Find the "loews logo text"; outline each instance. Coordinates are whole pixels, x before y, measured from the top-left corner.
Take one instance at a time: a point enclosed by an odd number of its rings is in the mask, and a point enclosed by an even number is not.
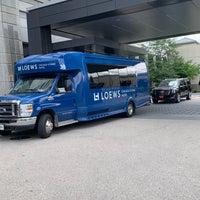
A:
[[[113,99],[116,98],[120,98],[121,95],[120,90],[116,90],[114,91],[109,91],[101,92],[93,93],[94,101],[105,100]]]

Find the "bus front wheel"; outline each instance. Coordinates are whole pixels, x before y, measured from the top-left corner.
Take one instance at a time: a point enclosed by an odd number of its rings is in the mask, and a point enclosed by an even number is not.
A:
[[[39,118],[37,130],[38,132],[38,136],[41,138],[45,138],[49,137],[52,133],[53,129],[53,120],[51,115],[49,114],[44,114]]]
[[[133,116],[133,115],[135,111],[135,107],[133,103],[131,102],[130,101],[127,107],[127,110],[125,114],[126,114],[126,117],[130,117]]]

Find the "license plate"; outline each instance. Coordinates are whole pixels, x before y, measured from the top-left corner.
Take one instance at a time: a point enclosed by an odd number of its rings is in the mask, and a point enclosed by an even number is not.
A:
[[[0,124],[0,130],[4,130],[4,125]]]
[[[163,99],[165,97],[163,96],[159,96],[160,99]]]

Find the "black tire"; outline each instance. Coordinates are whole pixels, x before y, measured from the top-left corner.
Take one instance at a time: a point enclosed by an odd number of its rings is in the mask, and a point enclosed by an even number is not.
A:
[[[126,117],[130,117],[133,116],[134,112],[135,114],[135,107],[133,103],[131,102],[130,101],[127,107],[126,114],[125,112]]]
[[[186,98],[187,100],[191,100],[191,95],[193,95],[189,92]]]
[[[2,131],[0,131],[0,135],[2,136],[6,136],[10,134],[10,132]]]
[[[52,134],[53,128],[53,120],[51,115],[49,114],[45,114],[41,115],[38,122],[37,127],[38,136],[41,138],[47,138]]]
[[[175,103],[180,103],[181,99],[181,97],[179,93],[177,93],[175,97]]]
[[[155,102],[155,104],[158,103],[158,99],[153,98],[152,100],[154,104]]]

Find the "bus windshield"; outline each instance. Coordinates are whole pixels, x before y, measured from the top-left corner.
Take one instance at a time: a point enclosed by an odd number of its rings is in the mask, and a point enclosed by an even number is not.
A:
[[[45,75],[45,76],[40,75],[38,76],[27,76],[22,78],[18,81],[14,87],[10,92],[10,94],[28,93],[45,93],[49,91],[52,87],[53,83],[55,79],[55,76],[49,76]]]

